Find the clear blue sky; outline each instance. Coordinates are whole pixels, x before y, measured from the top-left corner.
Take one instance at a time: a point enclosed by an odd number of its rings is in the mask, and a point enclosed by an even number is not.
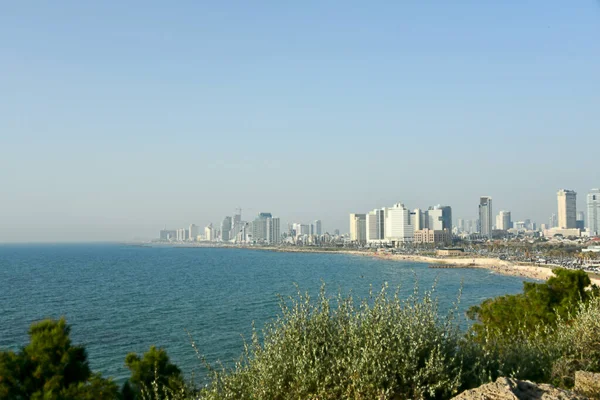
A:
[[[0,241],[115,240],[157,236],[158,228],[216,223],[241,205],[246,216],[268,210],[286,222],[322,219],[325,229],[348,230],[348,214],[402,202],[413,209],[441,203],[452,205],[455,217],[475,218],[480,194],[494,197],[494,210],[511,209],[514,219],[531,218],[543,224],[556,207],[556,191],[562,187],[577,190],[582,210],[586,191],[600,185],[600,3],[594,0],[416,1],[377,2],[351,1],[158,2],[76,1],[5,2],[0,8]]]

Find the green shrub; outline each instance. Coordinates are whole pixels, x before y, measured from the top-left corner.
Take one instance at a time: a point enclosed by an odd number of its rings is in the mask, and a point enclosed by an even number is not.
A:
[[[281,302],[281,316],[265,328],[262,342],[255,330],[251,344],[246,345],[246,353],[231,371],[214,371],[213,383],[201,393],[204,399],[345,399],[446,398],[458,392],[462,381],[462,359],[459,353],[462,337],[453,311],[444,318],[439,318],[437,303],[429,291],[421,297],[416,293],[407,300],[400,300],[397,293],[390,297],[385,287],[378,294],[356,306],[351,296],[345,298],[338,296],[333,307],[323,287],[316,301],[312,301],[309,295],[298,293],[298,297]]]
[[[559,354],[553,365],[552,382],[563,387],[571,387],[574,383],[574,372],[580,370],[592,372],[600,372],[600,296],[594,296],[587,302],[580,303],[577,312],[572,318],[560,319],[552,340],[559,349]]]

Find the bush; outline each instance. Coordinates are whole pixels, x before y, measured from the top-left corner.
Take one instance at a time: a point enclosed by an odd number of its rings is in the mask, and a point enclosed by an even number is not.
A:
[[[553,365],[552,382],[563,387],[571,387],[574,383],[574,376],[576,371],[580,370],[592,372],[600,372],[600,296],[594,296],[590,301],[580,303],[577,312],[572,319],[560,319],[552,339],[559,349],[559,355]]]
[[[420,298],[417,293],[406,300],[400,300],[397,293],[391,297],[384,286],[379,294],[355,307],[352,297],[337,296],[334,308],[323,287],[315,303],[309,295],[298,293],[298,298],[281,302],[281,316],[265,328],[262,342],[256,330],[242,358],[231,371],[214,371],[214,379],[209,388],[203,391],[202,398],[211,399],[233,398],[238,399],[335,399],[346,398],[359,399],[424,398],[447,398],[458,392],[462,382],[462,358],[459,351],[462,336],[455,320],[455,312],[451,312],[443,319],[438,317],[438,307],[430,291]]]

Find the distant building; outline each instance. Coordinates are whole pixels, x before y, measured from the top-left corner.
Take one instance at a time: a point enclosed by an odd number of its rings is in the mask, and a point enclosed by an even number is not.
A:
[[[562,189],[557,192],[558,212],[558,227],[562,229],[576,229],[576,192],[570,190]]]
[[[438,205],[429,208],[425,213],[426,213],[424,224],[421,224],[421,229],[438,230],[447,230],[448,232],[452,232],[452,211],[450,206],[445,206]]]
[[[558,219],[556,214],[552,214],[549,220],[549,228],[553,228],[558,227]]]
[[[246,224],[242,222],[241,215],[241,210],[240,213],[233,216],[229,235],[231,239],[237,242],[238,241],[238,234],[239,234],[241,230],[243,225],[245,225]]]
[[[414,243],[422,243],[445,244],[450,244],[452,241],[452,233],[445,229],[443,230],[431,230],[426,228],[422,230],[418,230],[414,232]]]
[[[479,231],[480,235],[489,239],[492,239],[493,220],[492,205],[492,198],[488,196],[480,196],[479,211]]]
[[[510,211],[504,211],[504,210],[499,212],[498,216],[496,218],[496,228],[500,230],[507,230],[512,228],[511,213]]]
[[[320,236],[323,234],[322,229],[322,221],[320,220],[315,220],[314,222],[315,230],[314,234],[318,236]]]
[[[414,228],[411,223],[410,210],[405,207],[403,203],[398,203],[386,209],[385,214],[386,215],[385,222],[385,236],[386,240],[394,245],[401,243],[412,242],[414,235]]]
[[[263,213],[259,213],[252,223],[252,239],[257,242],[262,241],[267,241],[267,220],[273,217],[271,213],[267,213],[261,212]]]
[[[460,248],[447,248],[443,249],[438,249],[435,253],[439,256],[459,256],[464,254],[464,249]]]
[[[224,242],[229,242],[232,238],[232,234],[231,236],[233,222],[231,217],[230,216],[226,216],[223,220],[221,224],[221,240]]]
[[[188,239],[192,241],[195,241],[198,235],[199,229],[195,224],[191,224],[189,227],[188,231]]]
[[[280,243],[281,239],[280,226],[280,219],[276,217],[267,218],[266,223],[267,235],[266,239],[267,243],[271,244],[275,244]]]
[[[177,239],[177,231],[175,230],[170,230],[164,229],[160,231],[159,235],[159,239],[162,241],[172,241]]]
[[[214,241],[215,239],[215,231],[214,231],[212,223],[209,224],[209,225],[205,227],[205,234],[204,236],[206,241]]]
[[[421,209],[417,208],[418,209],[414,209],[411,213],[411,222],[413,226],[415,231],[420,230],[427,228],[427,215],[425,211],[424,213]]]
[[[177,241],[186,241],[189,237],[189,230],[184,228],[181,228],[177,230]]]
[[[366,215],[366,241],[370,243],[375,242],[380,242],[385,240],[385,208],[375,209],[367,214]]]
[[[357,242],[362,243],[366,242],[366,214],[362,214],[352,213],[350,216],[350,240]]]
[[[592,189],[587,196],[587,215],[588,221],[587,228],[590,233],[590,236],[600,236],[600,189]]]
[[[339,229],[334,229],[334,235],[336,236],[340,236],[340,232]]]

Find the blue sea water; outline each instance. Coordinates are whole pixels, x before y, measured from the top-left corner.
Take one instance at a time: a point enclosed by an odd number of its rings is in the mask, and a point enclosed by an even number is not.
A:
[[[211,248],[138,247],[116,244],[50,245],[0,245],[0,350],[17,349],[27,343],[27,330],[31,322],[45,318],[65,316],[72,327],[71,336],[74,343],[86,345],[92,369],[121,382],[129,375],[124,365],[125,354],[132,351],[143,353],[152,344],[165,348],[173,361],[188,375],[193,372],[202,377],[205,371],[191,346],[188,333],[192,336],[199,350],[212,362],[220,359],[226,366],[238,358],[243,348],[243,337],[250,339],[252,321],[259,328],[277,316],[279,308],[277,295],[295,295],[297,284],[301,290],[316,294],[323,281],[331,294],[352,292],[355,298],[367,297],[371,284],[376,291],[386,282],[390,288],[402,287],[405,294],[412,292],[416,279],[422,289],[430,288],[437,280],[436,291],[441,308],[449,307],[456,299],[462,283],[463,289],[461,304],[462,310],[487,298],[521,291],[523,278],[494,275],[485,269],[429,269],[427,264],[391,261],[351,255],[314,253],[286,253],[239,249]]]

